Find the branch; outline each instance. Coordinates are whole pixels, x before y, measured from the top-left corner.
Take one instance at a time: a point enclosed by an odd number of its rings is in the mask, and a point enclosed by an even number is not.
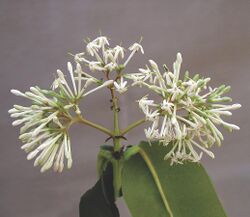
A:
[[[106,128],[98,124],[92,122],[86,119],[81,116],[78,116],[77,120],[76,118],[76,122],[79,122],[87,125],[96,129],[97,129],[102,132],[112,137],[113,137],[113,132]]]
[[[120,135],[122,136],[129,132],[129,131],[142,124],[146,121],[144,117],[143,119],[141,119],[133,123],[123,130],[121,131]]]

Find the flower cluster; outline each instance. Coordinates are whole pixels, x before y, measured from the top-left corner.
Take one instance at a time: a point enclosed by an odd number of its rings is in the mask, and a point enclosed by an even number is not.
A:
[[[23,125],[20,129],[20,137],[19,137],[24,144],[21,148],[29,153],[27,157],[28,160],[35,158],[34,166],[41,165],[41,173],[49,169],[53,166],[54,171],[61,172],[64,167],[64,156],[67,160],[67,167],[70,168],[72,164],[71,147],[68,133],[68,129],[74,121],[73,112],[77,115],[81,114],[79,106],[79,100],[93,92],[110,85],[114,82],[110,80],[103,82],[82,71],[80,64],[76,63],[76,70],[73,71],[73,66],[69,61],[68,65],[68,69],[71,80],[71,85],[67,80],[64,74],[61,70],[57,70],[57,76],[52,85],[52,90],[45,90],[38,87],[31,87],[30,90],[24,93],[18,90],[12,89],[11,91],[14,95],[23,97],[27,99],[31,100],[31,105],[26,107],[25,106],[15,105],[9,112],[12,118],[18,118],[13,122],[13,126]],[[98,86],[87,91],[86,90],[92,83]]]
[[[93,72],[98,71],[107,73],[108,74],[111,72],[117,72],[118,78],[114,83],[115,88],[117,92],[121,93],[121,94],[127,91],[127,81],[123,81],[123,78],[121,72],[127,65],[132,58],[136,52],[141,51],[139,52],[144,53],[143,47],[139,43],[135,43],[131,45],[128,49],[130,53],[125,61],[125,48],[119,45],[114,46],[116,47],[111,47],[107,37],[101,36],[91,41],[88,42],[86,48],[86,52],[78,53],[74,55],[74,58],[77,63],[85,64]],[[91,57],[86,57],[87,54]]]
[[[158,66],[153,60],[149,60],[150,66],[146,66],[146,69],[139,69],[139,73],[128,74],[125,76],[133,81],[132,85],[137,85],[141,87],[147,87],[161,97],[161,101],[158,103],[146,96],[139,100],[139,106],[145,115],[146,119],[153,123],[150,127],[144,130],[148,141],[159,140],[164,146],[168,146],[169,150],[164,159],[171,159],[171,164],[176,163],[181,163],[186,160],[194,162],[199,162],[204,152],[214,159],[214,154],[208,149],[216,143],[220,146],[223,139],[223,135],[217,127],[217,125],[221,125],[230,131],[239,129],[239,127],[225,121],[221,118],[222,115],[227,116],[231,115],[230,111],[241,107],[241,104],[225,105],[224,102],[232,102],[230,97],[222,96],[230,90],[229,86],[222,85],[217,88],[206,87],[211,78],[202,78],[198,74],[191,78],[187,71],[181,81],[180,76],[180,71],[182,60],[182,56],[178,52],[177,58],[173,65],[173,73],[164,65],[165,72],[161,73]]]
[[[37,157],[34,163],[35,166],[40,165],[41,167],[41,173],[52,167],[54,160],[54,170],[60,172],[63,170],[64,164],[64,156],[66,157],[68,169],[72,164],[71,152],[69,138],[65,130],[64,123],[68,123],[70,119],[68,109],[70,108],[62,108],[60,104],[60,98],[57,96],[50,97],[53,92],[42,90],[37,87],[31,87],[29,91],[23,93],[17,90],[10,90],[13,94],[27,98],[32,101],[32,105],[27,107],[18,105],[14,105],[14,108],[9,110],[9,112],[13,118],[18,118],[13,122],[13,126],[23,125],[20,129],[20,134],[19,138],[24,144],[21,148],[29,153],[27,159],[29,160]]]

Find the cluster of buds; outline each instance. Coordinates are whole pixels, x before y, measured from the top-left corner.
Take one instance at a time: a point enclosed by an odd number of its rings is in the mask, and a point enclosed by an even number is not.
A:
[[[222,85],[217,88],[208,87],[209,78],[202,78],[198,74],[191,78],[187,70],[182,80],[180,78],[180,71],[182,60],[182,56],[178,52],[177,58],[173,65],[173,73],[164,65],[164,73],[161,73],[157,64],[153,60],[149,60],[150,66],[146,66],[146,69],[139,69],[139,73],[128,74],[125,76],[133,81],[132,85],[136,85],[148,88],[161,97],[159,104],[145,96],[139,100],[139,106],[145,115],[146,119],[153,123],[150,127],[144,130],[148,141],[159,140],[164,146],[168,146],[169,150],[165,157],[166,160],[170,159],[172,163],[182,163],[186,160],[194,162],[199,162],[204,152],[214,159],[214,154],[208,149],[215,144],[220,146],[224,136],[216,126],[221,125],[230,131],[240,129],[235,124],[228,123],[221,118],[222,115],[229,116],[233,113],[229,112],[242,106],[239,104],[225,105],[224,102],[232,102],[230,97],[222,96],[230,90],[229,86]]]
[[[41,89],[37,87],[31,87],[29,91],[23,93],[17,90],[10,90],[13,94],[27,98],[32,101],[32,105],[28,107],[18,105],[14,105],[14,108],[9,110],[9,112],[13,118],[18,118],[12,123],[14,127],[23,124],[23,125],[20,129],[20,134],[19,139],[25,144],[20,147],[28,153],[27,159],[30,160],[36,157],[34,164],[34,166],[41,165],[41,173],[51,168],[54,161],[54,170],[60,172],[63,170],[64,164],[64,156],[66,157],[68,169],[72,164],[71,150],[69,138],[66,129],[65,131],[66,125],[70,123],[69,110],[66,106],[62,107],[60,95],[56,95],[54,92]]]
[[[76,68],[74,71],[72,64],[68,61],[68,71],[71,79],[71,83],[68,82],[64,74],[61,70],[57,70],[57,76],[52,85],[52,90],[45,90],[38,87],[31,87],[30,90],[24,93],[18,90],[12,89],[11,91],[14,95],[23,97],[31,101],[31,105],[27,107],[18,105],[14,105],[14,108],[10,109],[9,112],[12,118],[18,118],[12,123],[14,127],[23,124],[23,125],[20,129],[20,139],[24,144],[21,148],[25,150],[28,154],[27,159],[30,160],[36,157],[34,164],[34,166],[41,166],[41,173],[53,167],[55,172],[62,172],[64,165],[64,158],[67,158],[67,167],[71,169],[72,161],[70,139],[68,133],[68,129],[74,121],[74,117],[72,113],[79,116],[81,113],[79,106],[80,99],[102,88],[113,84],[113,80],[110,80],[103,82],[82,71],[80,64],[76,63]],[[87,91],[86,90],[91,84],[95,84],[95,87]]]

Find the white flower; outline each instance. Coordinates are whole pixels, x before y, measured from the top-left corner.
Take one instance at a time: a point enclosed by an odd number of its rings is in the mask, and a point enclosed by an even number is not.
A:
[[[107,64],[109,63],[110,60],[113,64],[114,63],[116,62],[116,60],[114,56],[114,50],[112,49],[106,49],[104,52],[103,57],[104,55],[104,63]]]
[[[102,46],[109,45],[109,41],[108,41],[107,37],[103,36],[99,36],[101,37],[98,37],[94,40],[92,41],[95,43],[102,47]]]
[[[105,48],[105,41],[104,39],[99,37],[99,38],[96,39],[88,43],[86,47],[87,52],[93,57],[95,57],[99,62],[103,63],[103,60],[99,54],[99,51],[101,48],[103,52]]]
[[[135,51],[136,52],[140,50],[143,55],[144,53],[144,51],[142,46],[138,43],[135,43],[129,47],[130,52],[131,51]]]
[[[150,127],[147,128],[149,129],[144,129],[145,135],[148,140],[151,141],[158,138],[159,133],[158,132],[157,126],[158,124],[158,120],[156,120],[158,119],[154,120],[152,126]]]
[[[94,41],[91,42],[89,42],[86,47],[87,52],[92,56],[94,56],[98,50],[102,47],[99,45]]]
[[[89,69],[92,71],[103,71],[106,69],[102,66],[101,62],[97,61],[92,61],[90,62],[89,63]]]
[[[139,102],[139,106],[142,111],[144,112],[146,119],[147,120],[151,121],[155,121],[159,116],[159,114],[158,110],[153,111],[150,107],[154,107],[158,106],[154,103],[154,100],[148,100],[147,96],[144,96],[143,98],[138,101]]]
[[[117,60],[119,56],[122,60],[123,59],[125,55],[124,52],[124,48],[118,45],[116,46],[115,46],[113,50],[114,50],[114,59]]]
[[[174,105],[175,104],[171,103],[164,99],[162,103],[161,104],[161,109],[168,112],[170,114],[172,114],[172,108]]]
[[[73,86],[74,94],[77,95],[77,92],[75,80],[73,72],[73,67],[71,63],[69,62],[68,61],[67,66],[68,70],[70,74],[71,79]]]
[[[111,85],[111,83],[112,85],[114,81],[112,80],[108,80],[104,82],[104,83],[97,87],[83,94],[83,98],[84,97],[92,93],[105,87],[107,87]]]
[[[132,86],[136,86],[136,85],[141,87],[144,83],[144,80],[145,76],[143,75],[140,74],[142,73],[130,73],[132,74],[127,74],[123,77],[125,77],[133,81],[134,82],[130,85]]]
[[[119,92],[121,94],[127,91],[128,89],[128,87],[126,87],[127,83],[127,81],[124,81],[123,76],[122,78],[121,76],[120,81],[118,84],[115,80],[114,85],[115,87],[117,92]]]
[[[128,63],[132,58],[135,53],[140,50],[143,55],[144,53],[144,51],[142,46],[138,43],[134,43],[133,45],[129,47],[129,50],[132,51],[127,59],[124,63],[123,65],[126,66]]]
[[[146,120],[153,121],[159,117],[159,114],[157,110],[154,111],[150,110],[146,113],[145,112]]]
[[[88,63],[91,62],[86,59],[85,59],[84,55],[86,54],[83,52],[77,54],[75,54],[74,57],[75,62],[79,63],[82,62]]]
[[[158,130],[154,129],[149,127],[148,129],[144,129],[145,135],[148,140],[151,141],[158,138]]]
[[[139,102],[139,106],[145,114],[149,112],[149,107],[152,106],[154,107],[157,106],[154,102],[154,100],[149,100],[147,96],[145,96],[141,98],[138,102]]]
[[[139,75],[143,76],[143,82],[148,81],[146,80],[150,79],[150,83],[153,83],[153,78],[154,72],[152,70],[151,71],[147,65],[146,68],[147,69],[139,68],[139,70],[141,73]]]

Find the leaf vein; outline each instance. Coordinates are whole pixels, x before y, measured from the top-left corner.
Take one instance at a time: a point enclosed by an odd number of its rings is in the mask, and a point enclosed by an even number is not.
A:
[[[156,185],[158,189],[162,199],[165,207],[170,216],[171,217],[173,217],[173,213],[171,209],[168,201],[166,196],[166,192],[164,193],[161,182],[160,181],[157,173],[150,159],[145,151],[141,148],[140,148],[139,152],[142,157],[145,161],[152,175]]]

